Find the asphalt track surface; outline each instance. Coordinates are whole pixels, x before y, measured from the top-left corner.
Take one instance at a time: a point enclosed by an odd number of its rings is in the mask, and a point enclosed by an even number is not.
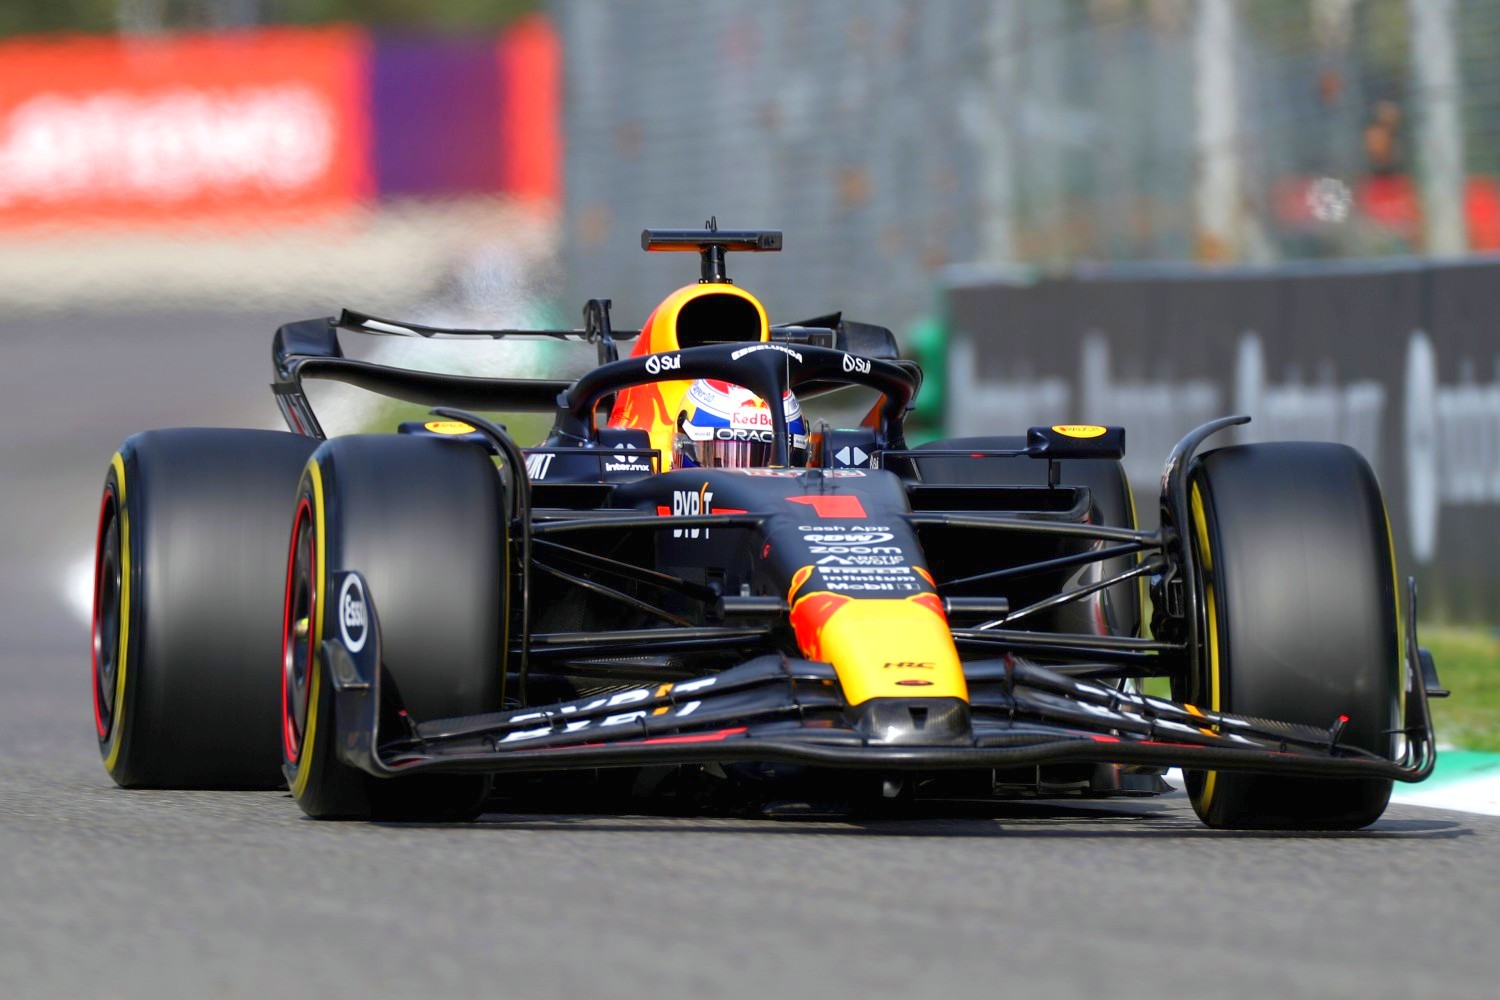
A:
[[[59,596],[66,567],[88,552],[102,471],[116,441],[132,430],[176,424],[270,423],[275,415],[265,388],[273,316],[201,315],[111,319],[87,315],[8,323],[0,331],[0,512],[5,552],[0,598],[0,997],[119,997],[484,996],[497,998],[834,996],[1167,997],[1493,997],[1500,993],[1500,819],[1396,806],[1368,833],[1293,837],[1214,833],[1200,828],[1182,796],[1127,804],[1021,804],[868,823],[608,816],[491,815],[463,827],[321,824],[305,820],[285,793],[138,792],[115,789],[97,760],[89,704],[85,629]]]

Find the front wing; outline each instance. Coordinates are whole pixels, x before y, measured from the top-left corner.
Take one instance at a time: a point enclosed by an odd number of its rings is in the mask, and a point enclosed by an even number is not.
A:
[[[382,728],[380,634],[374,602],[364,586],[368,630],[355,647],[340,636],[322,642],[319,668],[334,691],[339,754],[344,762],[381,778],[433,771],[518,772],[678,763],[778,762],[879,770],[930,770],[1000,768],[1071,762],[1169,766],[1324,777],[1387,778],[1415,783],[1429,775],[1436,760],[1436,746],[1414,625],[1407,630],[1405,695],[1400,759],[1392,760],[1340,743],[1346,718],[1331,719],[1327,729],[1209,711],[1113,687],[1012,656],[964,663],[970,702],[949,708],[970,714],[962,736],[925,742],[908,729],[888,740],[878,729],[852,724],[834,669],[827,664],[775,655],[763,655],[715,675],[630,689],[569,702],[455,719],[413,720],[401,714],[397,732]],[[335,574],[334,593],[342,589],[347,572]]]

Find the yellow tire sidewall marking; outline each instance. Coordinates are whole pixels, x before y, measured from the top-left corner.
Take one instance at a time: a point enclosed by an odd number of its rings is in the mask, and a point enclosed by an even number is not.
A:
[[[1200,561],[1199,572],[1203,576],[1209,651],[1209,704],[1211,711],[1223,711],[1220,652],[1215,588],[1208,574],[1213,568],[1206,515],[1200,488],[1195,482],[1192,489],[1191,505]],[[1206,771],[1203,787],[1196,803],[1205,814],[1211,806],[1216,783],[1217,771]]]
[[[314,577],[314,616],[309,653],[310,679],[305,731],[302,735],[295,776],[291,789],[294,798],[301,799],[305,792],[313,767],[321,683],[321,669],[319,658],[327,594],[325,583],[326,571],[325,510],[323,485],[320,467],[315,459],[307,465],[307,473],[312,485],[316,558]]]
[[[1137,620],[1135,633],[1137,637],[1145,635],[1148,625],[1146,618],[1146,610],[1149,605],[1149,598],[1147,577],[1144,575],[1137,578],[1138,599]],[[1139,530],[1139,524],[1137,507],[1131,482],[1122,469],[1122,473],[1125,477],[1125,492],[1129,506],[1130,526],[1133,530]],[[1137,552],[1134,561],[1137,565],[1145,561],[1146,556],[1145,552]]]
[[[1393,724],[1393,728],[1401,728],[1405,722],[1408,680],[1405,669],[1406,653],[1406,629],[1399,573],[1396,561],[1396,550],[1389,515],[1382,498],[1382,512],[1384,516],[1393,583],[1393,597],[1395,608],[1397,631],[1397,665],[1398,716]],[[1397,741],[1393,736],[1392,749]],[[1420,669],[1418,665],[1412,665],[1412,669]]]
[[[126,713],[126,702],[125,698],[131,610],[131,577],[132,571],[130,523],[126,506],[126,487],[124,457],[117,451],[111,461],[116,477],[116,507],[120,525],[121,549],[121,567],[120,616],[116,689],[110,736],[110,747],[104,763],[107,771],[113,773],[117,766],[123,742]]]

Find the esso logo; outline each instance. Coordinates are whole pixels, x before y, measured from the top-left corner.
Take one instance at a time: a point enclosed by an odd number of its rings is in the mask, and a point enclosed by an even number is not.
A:
[[[681,370],[681,357],[672,353],[666,355],[652,355],[647,358],[645,366],[647,372],[654,375],[666,371]]]
[[[358,653],[363,649],[368,638],[368,611],[362,584],[357,576],[349,575],[341,587],[337,609],[340,631],[345,646],[352,653]]]
[[[869,374],[871,371],[871,364],[868,360],[845,353],[843,357],[842,365],[845,372],[852,373]]]

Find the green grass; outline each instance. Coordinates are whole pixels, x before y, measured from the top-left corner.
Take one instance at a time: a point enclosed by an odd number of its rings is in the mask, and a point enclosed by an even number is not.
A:
[[[384,399],[373,414],[369,415],[353,433],[385,433],[394,432],[399,424],[406,421],[426,422],[437,418],[432,416],[428,407]],[[481,413],[477,414],[499,423],[508,429],[513,439],[523,448],[530,447],[540,442],[546,435],[552,424],[552,415],[531,413]]]
[[[1432,652],[1442,684],[1452,692],[1450,699],[1433,701],[1436,731],[1441,742],[1473,750],[1500,751],[1500,638],[1493,629],[1446,626],[1419,627],[1420,642]]]

